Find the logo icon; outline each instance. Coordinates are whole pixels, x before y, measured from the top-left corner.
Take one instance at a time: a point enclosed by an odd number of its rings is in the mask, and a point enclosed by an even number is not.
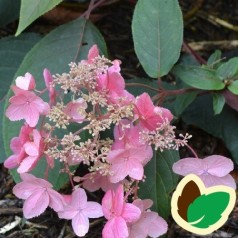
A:
[[[227,220],[229,215],[235,206],[236,196],[235,190],[229,187],[222,185],[206,188],[201,179],[197,175],[190,174],[185,177],[181,180],[172,196],[171,205],[171,209],[172,215],[177,224],[188,231],[197,234],[202,235],[206,235],[211,233],[221,227]]]

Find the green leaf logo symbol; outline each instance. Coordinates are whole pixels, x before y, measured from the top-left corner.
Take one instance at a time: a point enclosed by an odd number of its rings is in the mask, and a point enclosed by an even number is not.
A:
[[[171,209],[172,215],[174,219],[180,226],[189,231],[200,235],[204,235],[212,233],[215,230],[221,227],[227,220],[229,215],[233,209],[235,204],[236,199],[236,195],[235,190],[229,187],[223,185],[206,188],[200,178],[196,175],[190,174],[182,179],[178,185],[177,188],[172,197],[171,204]]]

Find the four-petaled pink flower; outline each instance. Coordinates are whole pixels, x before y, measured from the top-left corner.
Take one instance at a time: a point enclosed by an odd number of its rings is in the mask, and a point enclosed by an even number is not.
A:
[[[12,121],[17,121],[23,119],[28,123],[30,127],[34,127],[37,125],[40,115],[41,114],[46,115],[49,110],[49,104],[43,101],[40,97],[36,96],[34,92],[23,90],[13,85],[12,90],[14,91],[15,95],[16,96],[12,96],[9,100],[10,104],[6,111],[6,116]]]
[[[24,144],[24,149],[27,156],[24,158],[17,169],[18,173],[24,173],[28,172],[34,168],[40,159],[43,154],[44,150],[44,143],[41,136],[40,132],[36,129],[34,129],[32,133],[33,141],[29,141]]]
[[[86,116],[86,114],[85,109],[87,108],[87,104],[83,98],[78,98],[77,100],[70,102],[67,104],[64,110],[64,113],[68,115],[71,119],[71,121],[77,122],[78,123],[82,123],[84,120]]]
[[[33,128],[29,127],[30,126],[26,124],[21,127],[21,128],[19,136],[17,137],[12,138],[11,142],[10,143],[10,147],[14,154],[9,157],[5,160],[4,165],[6,168],[11,169],[15,168],[21,164],[21,163],[27,155],[26,154],[24,146],[25,144],[26,143],[31,141],[31,137],[33,130]]]
[[[15,81],[16,81],[16,86],[21,89],[26,90],[31,90],[35,89],[35,85],[36,86],[34,77],[29,73],[27,72],[24,77],[22,76],[17,77]]]
[[[84,176],[83,179],[82,186],[87,190],[91,192],[94,192],[100,189],[100,188],[105,192],[109,190],[109,189],[113,189],[117,187],[118,185],[119,184],[111,183],[110,179],[110,175],[103,176],[98,172],[92,172],[94,173],[89,173]]]
[[[127,223],[130,223],[136,221],[140,216],[141,212],[139,208],[132,204],[126,203],[124,199],[123,185],[119,185],[117,189],[115,190],[108,190],[104,196],[102,202],[102,207],[105,218],[108,220],[104,227],[102,232],[103,238],[124,238],[128,237],[129,233]]]
[[[148,199],[144,200],[136,199],[132,204],[136,205],[141,210],[141,214],[139,219],[134,222],[133,222],[128,225],[129,229],[129,237],[127,238],[145,238],[149,236],[150,237],[156,238],[166,233],[168,228],[166,221],[162,218],[155,212],[148,210],[152,205],[153,204],[152,200]]]
[[[223,185],[231,187],[235,189],[236,188],[236,184],[234,180],[230,174],[229,174],[234,168],[233,162],[229,159],[223,156],[217,155],[213,155],[207,157],[203,159],[193,158],[188,158],[182,159],[177,162],[173,165],[173,171],[178,174],[184,176],[188,175],[189,174],[194,174],[200,177],[201,179],[204,183],[206,187],[214,186],[219,185]]]
[[[155,106],[154,105],[150,97],[147,93],[142,93],[136,100],[134,111],[139,121],[140,126],[144,129],[147,129],[151,131],[156,129],[156,128],[167,120],[170,122],[173,118],[173,116],[169,110],[161,107]]]
[[[89,228],[89,218],[97,218],[103,216],[102,209],[101,205],[95,202],[88,202],[87,200],[87,196],[85,192],[82,188],[78,188],[72,193],[72,197],[70,202],[66,205],[62,211],[58,212],[59,217],[62,218],[70,220],[72,219],[72,225],[73,229],[76,234],[76,235],[81,237],[85,235],[88,232]]]
[[[30,174],[24,173],[20,175],[23,181],[14,186],[13,191],[13,192],[18,198],[26,200],[24,203],[23,208],[23,212],[24,216],[28,219],[38,216],[44,212],[48,206],[50,207],[57,212],[63,209],[64,200],[63,198],[59,193],[52,189],[52,185],[48,182],[43,179],[37,178]]]
[[[122,120],[122,121],[119,125],[115,127],[114,132],[115,143],[112,146],[112,150],[108,154],[107,158],[110,163],[110,171],[113,175],[109,178],[111,182],[116,183],[124,179],[128,174],[132,178],[138,180],[142,180],[144,173],[144,165],[152,158],[153,154],[152,148],[147,144],[143,143],[140,139],[140,130],[139,126],[134,126],[126,120]]]

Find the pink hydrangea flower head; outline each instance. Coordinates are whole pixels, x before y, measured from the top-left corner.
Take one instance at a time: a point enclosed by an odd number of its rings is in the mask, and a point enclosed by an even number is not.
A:
[[[102,201],[102,205],[103,213],[106,219],[108,220],[103,229],[103,238],[125,238],[129,235],[127,223],[136,221],[140,216],[141,212],[139,208],[132,204],[127,203],[124,201],[124,197],[123,186],[121,185],[120,184],[116,190],[108,190],[104,196]]]
[[[87,190],[91,192],[94,192],[100,189],[100,188],[105,192],[109,190],[109,189],[113,189],[117,187],[118,185],[119,184],[111,183],[109,175],[104,176],[102,175],[98,172],[92,172],[94,173],[89,173],[84,176],[83,179],[82,186]]]
[[[21,178],[23,181],[14,186],[13,191],[13,192],[18,198],[26,200],[25,201],[23,207],[23,212],[24,216],[28,219],[38,216],[44,212],[48,206],[50,207],[57,212],[63,209],[64,200],[63,198],[59,193],[52,189],[52,185],[50,183],[43,179],[37,178],[34,176],[30,174],[24,173],[25,174],[21,174]]]
[[[135,204],[139,209],[140,207],[141,213],[140,218],[134,222],[130,223],[128,227],[129,227],[129,237],[127,238],[145,238],[149,236],[150,237],[156,238],[166,233],[168,228],[166,221],[162,218],[155,212],[148,210],[147,209],[151,207],[153,203],[151,199],[142,200],[138,199],[133,202],[134,206]]]
[[[34,78],[31,74],[27,72],[24,77],[22,76],[17,77],[16,80],[16,86],[21,89],[26,90],[34,90],[36,85],[35,83],[35,79]]]
[[[44,69],[43,74],[43,75],[45,82],[46,87],[49,93],[50,105],[54,105],[56,101],[56,93],[55,89],[52,84],[53,80],[53,78],[49,70],[48,69]]]
[[[26,124],[21,127],[21,128],[19,136],[17,137],[12,138],[11,142],[10,143],[10,147],[13,152],[13,155],[12,155],[5,160],[4,165],[6,168],[11,169],[15,168],[20,165],[20,164],[24,159],[27,155],[24,148],[24,144],[31,141],[31,137],[33,130],[33,128],[29,127],[30,126]]]
[[[12,121],[17,121],[22,119],[26,119],[25,120],[30,127],[34,127],[37,125],[39,118],[41,114],[46,115],[49,110],[49,104],[45,102],[39,97],[35,95],[36,94],[32,92],[19,89],[15,90],[17,88],[13,88],[15,94],[15,96],[12,96],[9,100],[10,104],[6,111],[6,116]]]
[[[87,196],[85,192],[82,188],[77,188],[72,194],[71,202],[67,205],[66,205],[62,211],[58,212],[59,217],[62,218],[70,220],[72,219],[72,225],[73,229],[76,234],[76,235],[81,237],[85,235],[88,232],[89,228],[89,218],[97,218],[103,216],[102,209],[101,205],[95,202],[88,202],[87,200]]]
[[[78,123],[82,123],[84,121],[86,114],[85,109],[87,108],[87,104],[83,98],[80,98],[76,100],[68,103],[66,106],[66,108],[64,110],[65,114],[66,114],[72,119],[70,120]]]
[[[144,129],[152,130],[156,130],[156,128],[167,120],[170,121],[173,119],[173,116],[169,110],[161,107],[156,107],[151,100],[150,96],[146,93],[142,93],[137,99],[135,104],[134,111],[139,121],[140,126]]]
[[[234,180],[230,174],[229,173],[234,169],[234,165],[232,161],[229,159],[223,156],[217,155],[213,155],[207,157],[203,159],[193,158],[185,158],[180,160],[173,165],[173,171],[178,174],[184,176],[188,175],[189,174],[194,174],[200,177],[201,179],[204,183],[206,187],[221,185],[229,186],[235,189],[236,188],[236,184]]]
[[[26,173],[30,171],[35,167],[37,163],[40,159],[43,154],[44,150],[44,143],[41,136],[40,132],[38,130],[34,129],[32,133],[33,139],[33,141],[29,142],[29,141],[24,144],[24,149],[27,156],[22,161],[17,169],[18,173]]]

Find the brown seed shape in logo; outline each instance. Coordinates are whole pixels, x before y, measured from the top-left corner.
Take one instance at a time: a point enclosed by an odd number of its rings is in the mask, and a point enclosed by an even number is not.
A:
[[[178,203],[177,205],[178,209],[178,213],[186,222],[187,220],[187,211],[188,207],[195,199],[201,195],[199,188],[195,182],[193,181],[189,181],[184,187],[182,192],[178,199]]]

